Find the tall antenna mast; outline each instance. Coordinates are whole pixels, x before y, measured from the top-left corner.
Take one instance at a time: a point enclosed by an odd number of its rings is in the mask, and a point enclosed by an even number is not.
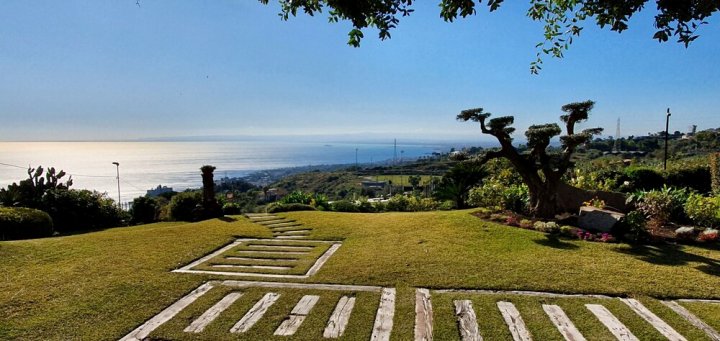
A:
[[[620,152],[620,136],[621,132],[620,127],[620,118],[617,119],[617,124],[615,136],[613,149],[617,152]]]

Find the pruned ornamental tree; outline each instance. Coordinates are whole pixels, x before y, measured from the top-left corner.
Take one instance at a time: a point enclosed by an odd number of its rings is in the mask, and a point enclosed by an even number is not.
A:
[[[686,0],[682,1],[654,0],[530,0],[526,16],[543,24],[543,41],[537,44],[537,59],[531,63],[531,72],[537,73],[542,63],[541,54],[561,58],[575,37],[579,36],[583,28],[583,21],[591,17],[599,27],[621,32],[628,28],[628,22],[633,15],[654,4],[657,10],[653,24],[656,30],[652,38],[664,43],[672,36],[677,37],[677,41],[687,46],[698,37],[696,31],[720,6],[720,0]],[[353,27],[349,34],[349,45],[357,47],[364,36],[363,29],[370,27],[378,29],[380,40],[390,38],[390,30],[398,25],[401,17],[411,15],[414,0],[277,0],[282,7],[280,15],[283,20],[295,15],[300,11],[312,16],[328,7],[329,22],[350,21]],[[483,0],[439,0],[440,17],[447,22],[452,22],[459,17],[465,18],[476,13],[476,8],[482,4]],[[504,0],[487,0],[486,5],[490,12],[497,10],[503,4]],[[268,4],[271,0],[259,0],[262,4]]]
[[[560,117],[564,124],[565,134],[560,139],[562,152],[549,154],[548,148],[552,138],[561,134],[561,127],[554,123],[530,126],[526,132],[528,152],[520,153],[512,144],[512,139],[514,117],[506,116],[489,119],[491,115],[480,108],[464,110],[457,116],[457,120],[479,122],[482,133],[495,137],[501,145],[499,149],[486,152],[479,161],[481,165],[494,158],[507,158],[529,189],[529,209],[532,214],[539,217],[552,217],[556,214],[577,209],[582,202],[594,196],[604,197],[606,193],[591,193],[564,183],[562,178],[573,165],[571,158],[577,147],[590,141],[593,136],[601,132],[603,128],[593,128],[575,132],[576,123],[587,120],[588,116],[594,105],[593,101],[589,101],[573,103],[562,106],[562,111],[566,113]]]

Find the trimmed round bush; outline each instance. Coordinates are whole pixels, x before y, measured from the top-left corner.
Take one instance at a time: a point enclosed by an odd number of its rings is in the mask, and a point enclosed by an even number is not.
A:
[[[316,209],[312,206],[304,204],[294,203],[286,204],[278,203],[274,203],[269,205],[267,209],[267,213],[289,212],[290,211],[315,211]]]
[[[157,200],[151,197],[143,196],[134,199],[130,210],[131,220],[133,224],[143,224],[152,223],[158,221],[160,214],[160,210],[161,208]]]
[[[631,182],[634,189],[650,190],[662,188],[665,180],[661,174],[653,169],[647,168],[629,168],[625,170],[625,174],[630,182]]]
[[[51,236],[53,232],[53,223],[51,217],[46,212],[36,209],[17,207],[0,207],[0,240],[27,239]]]
[[[228,215],[237,215],[241,213],[241,208],[239,204],[235,203],[225,203],[222,208],[223,214]]]
[[[332,203],[332,210],[338,212],[359,212],[359,208],[354,203],[347,200],[340,200]]]
[[[169,204],[169,211],[171,220],[184,221],[196,221],[200,220],[203,214],[202,203],[202,194],[199,192],[182,192],[172,197],[172,198]]]

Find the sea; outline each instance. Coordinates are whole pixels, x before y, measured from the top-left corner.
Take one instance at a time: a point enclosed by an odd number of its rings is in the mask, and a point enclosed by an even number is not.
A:
[[[339,143],[273,140],[269,141],[208,141],[154,142],[0,142],[0,188],[5,188],[10,184],[28,178],[27,167],[54,167],[57,171],[62,170],[74,179],[72,188],[94,190],[106,193],[116,201],[118,197],[118,172],[121,202],[126,203],[160,185],[171,187],[176,191],[202,187],[200,167],[207,165],[215,166],[215,180],[225,177],[244,177],[255,171],[281,168],[339,164],[353,165],[357,162],[366,166],[385,163],[391,160],[408,160],[428,156],[433,153],[449,151],[450,145],[438,143],[396,143],[389,141],[385,143],[371,142],[343,142]]]

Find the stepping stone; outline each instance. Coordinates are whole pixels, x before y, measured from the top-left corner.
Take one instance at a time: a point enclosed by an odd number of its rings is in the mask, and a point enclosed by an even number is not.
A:
[[[285,336],[289,336],[294,334],[317,302],[320,297],[313,295],[304,295],[291,312],[290,316],[281,323],[274,333],[274,335]]]
[[[279,218],[281,219],[275,219],[269,220],[271,219],[260,221],[256,221],[258,224],[266,226],[282,224],[294,223],[293,222],[292,220],[288,220],[284,218]]]
[[[297,235],[301,234],[308,235],[310,234],[310,230],[302,229],[304,230],[291,230],[285,231],[273,232],[274,235]]]
[[[290,227],[299,226],[303,226],[303,224],[295,222],[277,222],[279,223],[266,224],[267,227],[273,229],[273,228]]]
[[[414,335],[416,341],[429,341],[433,339],[432,333],[433,331],[433,313],[429,289],[419,288],[416,291],[415,314],[416,312]]]
[[[559,306],[555,305],[547,305],[543,304],[542,307],[553,323],[566,340],[571,341],[584,341],[586,340],[567,316],[563,310]]]
[[[507,325],[512,336],[514,341],[531,341],[532,338],[519,312],[513,304],[509,302],[501,301],[496,303]]]
[[[213,284],[209,282],[200,286],[165,309],[122,338],[121,341],[132,341],[143,340],[154,330],[171,319],[181,311],[207,292],[213,288]]]
[[[245,216],[249,218],[256,217],[263,217],[274,216],[273,214],[267,213],[246,213]]]
[[[280,296],[280,294],[274,293],[267,293],[230,329],[230,333],[243,333],[247,331],[267,312],[268,308],[274,304]]]
[[[455,313],[458,323],[458,327],[462,341],[483,341],[483,339],[479,332],[476,314],[475,313],[470,300],[454,300],[455,309]]]
[[[226,268],[249,269],[255,269],[276,270],[288,270],[293,268],[293,266],[281,266],[259,265],[246,265],[224,264],[215,264],[217,265],[212,265],[212,267],[219,268]]]
[[[634,299],[625,299],[621,298],[620,300],[624,302],[627,305],[641,317],[644,319],[663,335],[667,338],[672,341],[687,341],[687,339],[682,336],[664,321],[662,320],[643,305],[638,301]]]
[[[302,255],[309,254],[309,252],[305,251],[276,251],[256,250],[258,251],[252,250],[237,250],[239,251],[235,251],[235,252],[243,254],[264,254],[285,255]]]
[[[689,311],[684,307],[680,305],[674,301],[662,301],[660,302],[670,308],[678,314],[684,318],[693,325],[699,329],[703,330],[711,340],[720,341],[720,333],[707,324]]]
[[[585,304],[586,308],[592,312],[609,330],[618,340],[623,341],[639,341],[639,339],[622,323],[608,310],[604,306],[597,304]]]
[[[183,330],[186,332],[199,333],[203,331],[205,327],[213,321],[225,310],[244,294],[236,291],[227,295],[222,299],[206,311],[199,317],[195,320],[187,327]]]
[[[375,320],[371,337],[371,341],[389,341],[393,325],[393,321],[395,308],[395,304],[396,288],[383,288],[381,295],[380,302]]]
[[[310,235],[281,235],[274,238],[281,239],[300,239],[308,237]]]
[[[263,263],[268,262],[266,263],[281,262],[295,262],[299,260],[296,258],[258,258],[244,257],[240,257],[226,256],[225,259],[229,260],[242,261],[259,262]]]
[[[316,247],[306,246],[299,246],[279,245],[255,244],[251,244],[246,247],[263,249],[270,250],[311,250],[315,248]]]
[[[312,231],[312,229],[300,225],[296,226],[284,227],[275,228],[271,228],[271,231],[275,233],[279,232],[296,231]]]
[[[341,297],[329,319],[326,327],[323,333],[323,338],[338,338],[342,336],[346,328],[355,303],[355,297],[342,296],[344,297]]]

